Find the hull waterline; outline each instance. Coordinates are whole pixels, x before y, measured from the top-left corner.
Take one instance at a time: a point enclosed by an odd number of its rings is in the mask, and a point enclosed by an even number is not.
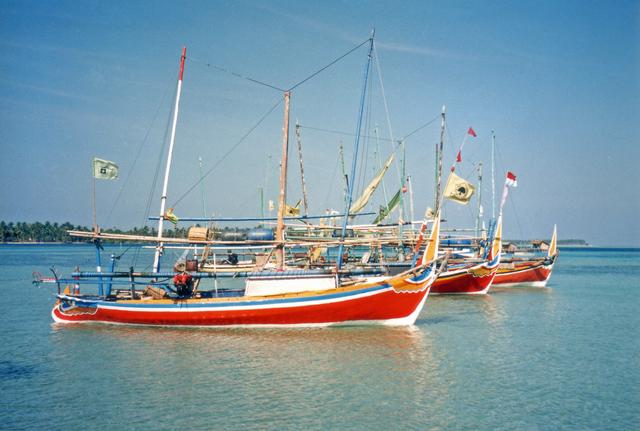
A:
[[[493,284],[502,287],[545,287],[551,276],[555,260],[550,263],[544,259],[539,261],[532,261],[516,263],[508,263],[501,265],[496,274]]]
[[[431,294],[439,295],[444,294],[485,294],[489,291],[498,267],[490,268],[483,265],[467,269],[443,272],[434,283],[431,290]]]
[[[399,279],[394,278],[354,287],[343,287],[322,292],[279,295],[271,297],[248,297],[197,299],[132,300],[110,301],[62,295],[52,311],[52,318],[59,323],[82,323],[91,322],[141,325],[215,327],[220,326],[324,326],[342,324],[377,324],[397,326],[413,325],[425,303],[434,277],[432,269],[416,277]]]

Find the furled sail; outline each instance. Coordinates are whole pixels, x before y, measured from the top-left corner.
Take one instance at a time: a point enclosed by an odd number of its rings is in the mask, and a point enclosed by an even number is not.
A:
[[[391,154],[377,175],[368,185],[365,189],[361,196],[353,203],[349,211],[350,214],[355,214],[362,210],[366,205],[374,192],[379,185],[386,172],[389,168],[394,159],[394,154]]]
[[[379,214],[373,222],[373,224],[378,224],[383,220],[397,207],[401,200],[402,187],[394,196],[386,207],[381,206]]]

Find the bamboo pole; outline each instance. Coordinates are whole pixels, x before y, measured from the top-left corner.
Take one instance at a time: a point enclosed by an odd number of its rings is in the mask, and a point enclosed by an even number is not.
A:
[[[276,240],[278,249],[276,255],[277,268],[281,270],[284,268],[285,257],[284,256],[284,216],[286,201],[286,188],[287,172],[288,150],[289,124],[290,96],[290,91],[284,91],[284,119],[282,145],[282,153],[280,175],[280,188],[279,197],[278,216],[276,234]]]

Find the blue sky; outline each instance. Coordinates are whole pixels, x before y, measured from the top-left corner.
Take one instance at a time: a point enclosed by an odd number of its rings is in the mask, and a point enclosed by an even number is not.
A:
[[[93,155],[118,162],[122,173],[118,181],[97,183],[99,224],[124,227],[142,224],[173,99],[180,49],[187,45],[188,56],[168,202],[172,204],[199,179],[198,156],[206,171],[219,164],[208,178],[175,206],[177,215],[202,216],[202,190],[209,215],[252,216],[259,214],[259,188],[275,201],[283,106],[278,106],[222,163],[218,162],[281,97],[280,93],[206,66],[207,62],[283,88],[292,85],[368,38],[375,26],[378,66],[372,67],[365,133],[372,134],[376,124],[381,138],[400,138],[438,115],[442,105],[447,105],[446,167],[450,165],[469,125],[479,136],[467,142],[459,172],[473,180],[474,163],[482,162],[486,171],[483,192],[485,213],[490,213],[490,131],[495,129],[498,151],[496,180],[500,189],[507,168],[518,175],[518,184],[505,208],[505,237],[510,238],[548,237],[555,222],[561,238],[583,238],[596,245],[640,245],[640,214],[638,125],[640,121],[640,3],[623,1],[459,2],[254,1],[214,2],[44,2],[4,1],[0,7],[0,142],[3,148],[0,163],[0,219],[11,221],[55,221],[91,225],[91,190],[90,161]],[[361,48],[325,72],[293,91],[291,118],[303,124],[302,139],[311,212],[317,214],[328,208],[341,209],[342,187],[337,159],[340,142],[350,165],[361,86],[367,49]],[[406,140],[407,173],[412,175],[416,215],[433,201],[433,148],[440,135],[436,121]],[[466,206],[446,203],[445,214],[450,227],[472,227],[476,203]],[[364,139],[359,185],[373,175],[375,139]],[[301,197],[295,148],[292,144],[290,203]],[[398,189],[398,175],[394,166],[384,184],[390,196]],[[151,198],[152,212],[157,213],[160,193],[157,186]],[[390,142],[378,141],[382,159],[390,153]],[[368,209],[376,210],[384,198],[378,192]],[[390,110],[387,122],[380,81]],[[345,135],[322,132],[312,128],[344,131]]]

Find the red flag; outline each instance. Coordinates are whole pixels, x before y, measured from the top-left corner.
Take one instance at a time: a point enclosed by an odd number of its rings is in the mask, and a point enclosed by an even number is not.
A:
[[[505,182],[507,186],[517,187],[517,182],[515,174],[511,173],[513,172],[508,171],[507,173],[506,182]]]
[[[472,127],[469,127],[468,131],[467,133],[472,136],[475,137],[477,137],[477,135],[475,131],[474,131]]]
[[[457,154],[456,162],[458,163],[462,162],[461,151],[460,149]]]

